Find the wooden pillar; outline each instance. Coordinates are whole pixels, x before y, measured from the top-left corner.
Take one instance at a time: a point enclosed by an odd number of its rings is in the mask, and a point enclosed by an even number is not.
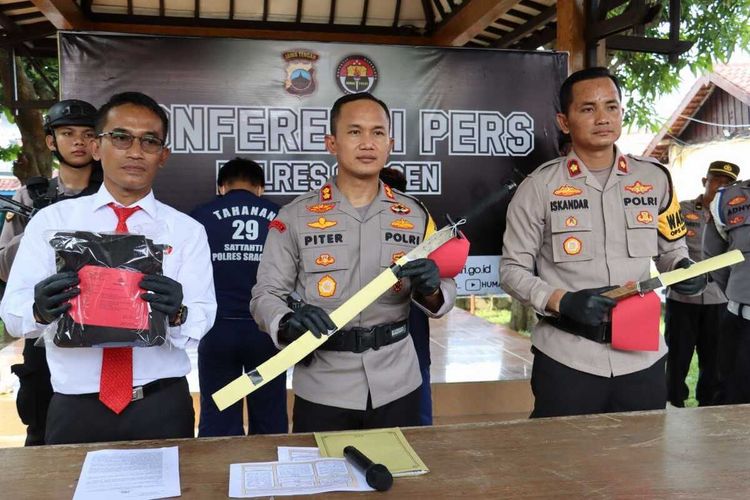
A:
[[[565,51],[569,52],[568,69],[570,73],[584,68],[586,63],[585,22],[585,0],[566,0],[557,2],[557,32],[556,49],[559,51]]]

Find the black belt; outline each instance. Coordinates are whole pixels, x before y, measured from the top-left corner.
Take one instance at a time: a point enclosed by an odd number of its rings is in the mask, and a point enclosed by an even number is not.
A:
[[[153,381],[141,386],[133,387],[133,392],[132,401],[137,401],[157,392],[167,387],[185,380],[185,377],[175,377],[171,378],[166,378]],[[65,396],[91,398],[99,398],[99,393],[87,393],[83,394],[65,394]]]
[[[552,318],[554,317],[544,317],[543,319],[551,325],[561,330],[602,344],[611,343],[611,323],[607,322],[594,326],[581,323],[566,317]]]
[[[407,319],[402,321],[388,324],[378,325],[371,328],[363,328],[357,327],[336,332],[332,337],[319,347],[319,349],[333,351],[347,351],[357,353],[361,353],[370,349],[377,350],[381,347],[395,343],[405,338],[409,335]]]

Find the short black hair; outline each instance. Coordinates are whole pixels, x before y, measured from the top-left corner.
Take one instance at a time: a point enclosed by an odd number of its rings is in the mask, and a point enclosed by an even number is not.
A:
[[[562,84],[559,91],[559,97],[562,114],[567,114],[572,100],[572,89],[574,84],[581,81],[602,78],[609,78],[616,86],[618,92],[618,96],[622,101],[622,93],[619,81],[615,75],[611,74],[607,68],[603,67],[591,67],[572,73]]]
[[[379,172],[379,177],[381,181],[389,186],[402,192],[405,192],[407,181],[404,173],[397,169],[392,167],[385,167]]]
[[[123,92],[111,96],[107,102],[99,108],[95,122],[95,130],[97,134],[101,134],[107,119],[107,114],[112,109],[124,105],[130,104],[147,108],[156,114],[162,122],[164,138],[166,138],[168,131],[168,118],[166,113],[162,107],[152,98],[145,94],[138,92]]]
[[[341,112],[341,107],[348,103],[363,100],[369,100],[374,102],[381,106],[385,113],[390,125],[390,113],[386,104],[381,100],[369,93],[365,92],[349,94],[343,96],[336,100],[331,109],[330,116],[330,135],[336,135],[336,123]]]
[[[237,181],[244,181],[256,186],[264,186],[265,182],[263,168],[256,162],[247,158],[236,157],[223,165],[219,170],[217,178],[217,185],[222,186],[229,183]]]

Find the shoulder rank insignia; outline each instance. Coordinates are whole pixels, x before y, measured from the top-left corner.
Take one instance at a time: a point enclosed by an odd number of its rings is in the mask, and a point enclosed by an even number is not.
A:
[[[274,219],[274,220],[270,222],[268,226],[269,230],[271,229],[275,229],[279,232],[282,233],[286,230],[286,226],[282,221],[278,219]]]
[[[333,277],[327,274],[319,280],[317,284],[318,292],[321,297],[332,297],[335,293],[337,284]]]
[[[315,263],[318,265],[323,266],[325,267],[334,263],[335,263],[335,258],[329,254],[328,253],[324,253],[322,254],[316,258]]]
[[[412,211],[411,210],[410,208],[400,203],[396,203],[396,204],[391,205],[390,210],[393,212],[397,214],[401,214],[403,215],[408,214]]]
[[[5,216],[5,221],[8,222],[12,221],[15,215],[15,213],[8,211]]]
[[[580,240],[574,237],[568,237],[563,243],[563,249],[567,255],[576,255],[580,253],[582,249],[582,244]]]
[[[580,195],[583,191],[580,189],[575,187],[568,184],[563,184],[554,191],[553,190],[553,194],[557,196],[568,197]]]
[[[728,201],[728,205],[730,206],[734,206],[739,205],[747,201],[747,197],[743,195],[739,195],[734,197]],[[6,215],[6,219],[7,221],[7,217]]]
[[[325,217],[321,217],[316,221],[307,223],[308,227],[319,229],[326,229],[333,226],[338,225],[336,221],[326,219]]]
[[[700,219],[700,217],[698,214],[691,212],[689,212],[684,215],[684,217],[685,219],[693,221],[696,221]]]
[[[326,202],[332,200],[333,197],[332,192],[332,188],[330,184],[326,184],[321,188],[320,193],[320,198],[321,202]]]
[[[396,200],[395,199],[392,189],[389,185],[385,184],[383,184],[383,186],[384,192],[387,197],[392,200]]]
[[[624,187],[624,189],[631,192],[635,194],[645,194],[653,189],[653,185],[646,184],[642,184],[638,179],[634,184]]]
[[[651,213],[645,210],[643,210],[638,213],[636,217],[636,221],[643,224],[649,224],[653,222],[653,217]]]
[[[307,206],[307,210],[314,213],[325,213],[333,209],[335,205],[331,203],[319,203],[311,206]]]
[[[629,170],[627,161],[624,156],[620,156],[618,160],[618,171],[627,174]]]
[[[401,218],[395,220],[391,222],[391,226],[398,229],[412,229],[414,228],[414,224],[413,224],[409,221],[407,219]]]
[[[568,172],[571,177],[574,177],[582,173],[582,172],[577,160],[573,159],[570,159],[567,164],[567,168]]]

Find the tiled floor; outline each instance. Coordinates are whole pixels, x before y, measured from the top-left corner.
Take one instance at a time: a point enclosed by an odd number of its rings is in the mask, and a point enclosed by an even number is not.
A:
[[[532,356],[528,339],[506,328],[493,324],[457,308],[443,318],[431,321],[431,375],[433,384],[465,382],[486,382],[529,379],[531,374]],[[10,365],[20,362],[23,342],[18,339],[0,350],[0,447],[22,445],[24,429],[15,413],[15,394],[18,384],[17,378],[9,371]],[[199,393],[197,370],[197,350],[193,348],[188,350],[193,368],[188,376],[191,392]],[[288,383],[291,388],[291,377],[287,377]]]

